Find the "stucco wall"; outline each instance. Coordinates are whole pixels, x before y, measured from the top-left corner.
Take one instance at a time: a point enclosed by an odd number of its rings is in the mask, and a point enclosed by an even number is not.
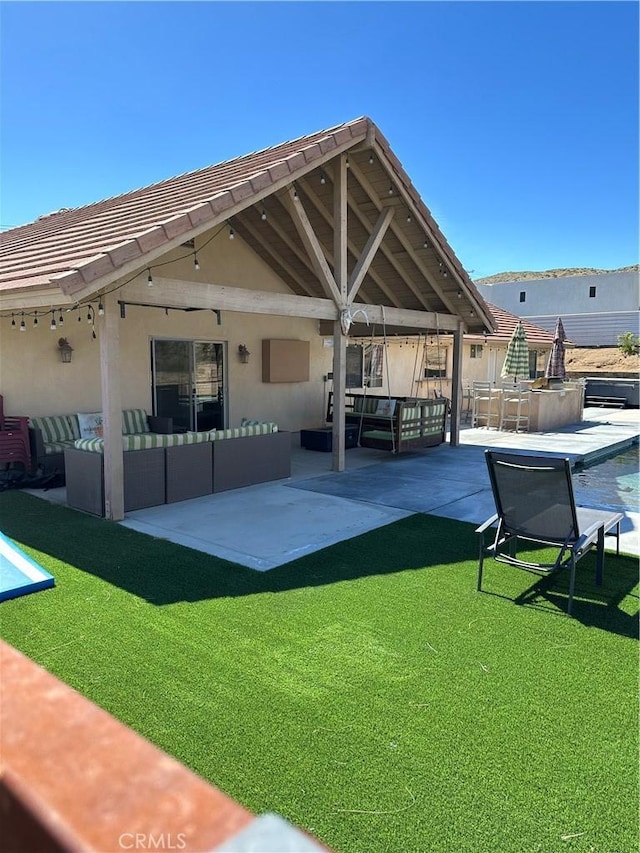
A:
[[[142,407],[152,412],[150,341],[155,337],[223,342],[227,348],[228,423],[236,426],[242,417],[274,420],[284,429],[293,430],[323,422],[324,376],[332,370],[333,351],[323,347],[316,321],[223,311],[219,327],[213,311],[185,312],[127,305],[125,319],[119,319],[120,369],[123,407]],[[32,317],[26,317],[27,332],[12,328],[10,317],[0,320],[0,390],[7,414],[38,415],[102,410],[99,339],[105,319],[95,315],[97,340],[92,340],[92,326],[86,322],[87,306],[63,313],[64,324],[50,331],[50,314],[34,326]],[[209,245],[197,252],[201,271],[194,270],[193,258],[188,249],[178,249],[161,260],[164,264],[151,270],[155,276],[273,291],[289,292],[279,278],[239,238],[230,241],[225,227]],[[261,342],[265,337],[310,340],[310,377],[307,383],[266,384],[261,381]],[[74,349],[71,364],[61,363],[56,342],[64,335]],[[241,343],[252,353],[248,363],[242,364],[236,351]],[[117,290],[117,298],[127,301],[128,285]],[[143,270],[138,278],[146,282],[147,271]]]

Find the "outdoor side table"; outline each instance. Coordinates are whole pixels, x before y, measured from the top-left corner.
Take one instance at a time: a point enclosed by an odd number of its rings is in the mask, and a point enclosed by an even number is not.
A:
[[[332,452],[332,434],[333,428],[331,426],[312,429],[300,430],[300,443],[303,448],[317,451],[328,452]],[[356,424],[345,424],[345,449],[349,449],[357,447],[359,426]]]

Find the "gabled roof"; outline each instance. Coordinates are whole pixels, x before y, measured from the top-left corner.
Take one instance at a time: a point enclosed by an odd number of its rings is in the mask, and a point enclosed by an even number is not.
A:
[[[495,332],[487,336],[488,342],[501,341],[509,342],[518,322],[522,322],[525,332],[528,346],[539,346],[552,347],[554,337],[552,333],[491,303],[486,302],[497,325]]]
[[[352,270],[371,236],[377,218],[387,207],[395,207],[394,217],[366,275],[358,298],[367,303],[461,315],[471,332],[491,327],[492,319],[481,296],[456,257],[383,135],[366,116],[313,134],[79,208],[61,210],[0,234],[0,294],[58,289],[68,297],[97,291],[114,281],[149,266],[156,258],[226,221],[297,295],[324,296],[322,289],[281,196],[293,182],[330,264],[333,251],[333,159],[348,151],[349,243],[348,267]]]

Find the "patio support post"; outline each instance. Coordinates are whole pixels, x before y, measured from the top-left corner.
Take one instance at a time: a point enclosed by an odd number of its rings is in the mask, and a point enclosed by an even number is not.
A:
[[[339,294],[338,311],[348,308],[347,232],[347,158],[342,154],[336,164],[333,189],[334,245],[334,278]],[[346,380],[346,354],[347,338],[339,320],[334,323],[334,350],[333,371],[334,379],[332,441],[332,470],[342,472],[345,468],[345,402]]]
[[[119,335],[120,321],[117,294],[105,294],[103,299],[104,316],[100,333],[100,361],[102,396],[104,451],[104,491],[105,517],[110,520],[117,521],[124,519],[123,455],[122,436],[122,405],[120,376]]]
[[[452,395],[450,419],[450,442],[451,446],[458,446],[460,434],[460,405],[462,397],[461,391],[462,379],[462,371],[463,323],[459,322],[457,330],[453,332],[453,354],[452,377]]]

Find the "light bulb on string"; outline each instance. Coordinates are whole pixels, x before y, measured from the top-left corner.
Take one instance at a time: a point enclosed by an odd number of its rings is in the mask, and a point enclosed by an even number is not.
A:
[[[229,224],[229,240],[234,240],[235,236],[233,228]]]
[[[148,268],[148,273],[147,284],[148,288],[153,286],[153,279],[150,268],[149,270]]]
[[[198,271],[200,270],[200,266],[197,255],[194,251],[194,268],[197,272]]]
[[[87,323],[90,324],[92,323],[92,315],[91,310],[92,309],[88,308],[87,313]]]
[[[104,306],[102,302],[99,302],[98,309],[98,315],[100,316],[104,316]]]
[[[50,330],[56,330],[57,326],[56,322],[55,315],[53,312],[52,315],[50,325]]]
[[[320,176],[320,184],[323,185],[326,183],[326,178],[323,172],[322,172]]]
[[[13,314],[12,312],[11,318],[13,319],[11,321],[11,325],[13,328],[17,328],[17,325]]]
[[[26,325],[24,317],[24,312],[22,312],[20,326],[20,331],[22,332],[26,332]]]
[[[261,219],[262,221],[266,221],[267,219],[267,214],[265,209],[263,207],[261,214]]]
[[[59,316],[58,321],[58,325],[63,325],[64,323],[64,318],[61,310]]]
[[[34,319],[33,324],[35,328],[36,325],[37,327],[39,323],[37,313],[37,309],[34,313]]]

